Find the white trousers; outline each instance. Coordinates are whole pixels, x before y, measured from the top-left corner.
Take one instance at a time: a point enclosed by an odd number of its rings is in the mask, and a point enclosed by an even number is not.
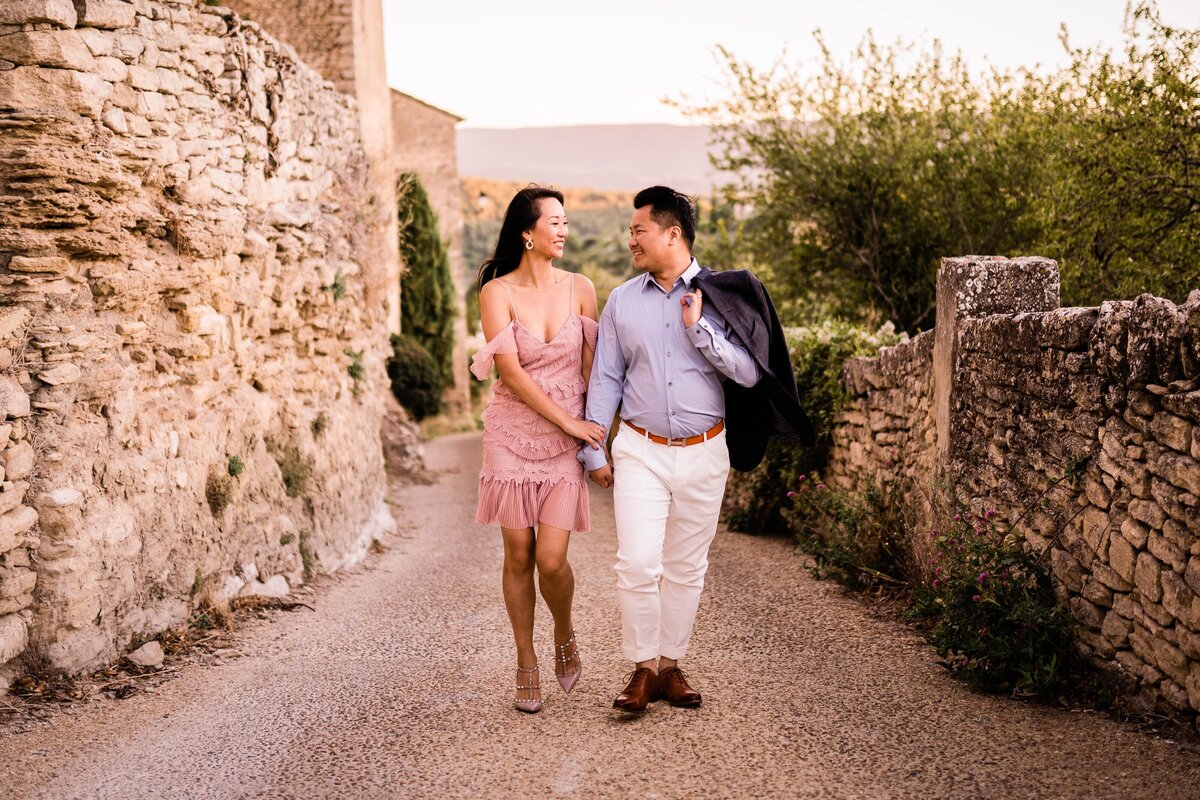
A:
[[[618,544],[616,565],[618,597],[622,618],[623,655],[634,663],[660,657],[681,659],[686,653],[708,565],[707,556],[717,525],[730,463],[724,430],[707,442],[685,447],[673,447],[652,442],[622,423],[612,447],[615,477],[614,507]]]

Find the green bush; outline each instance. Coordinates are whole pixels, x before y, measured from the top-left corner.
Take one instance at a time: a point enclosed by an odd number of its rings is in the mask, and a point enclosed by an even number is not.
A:
[[[955,514],[945,532],[934,531],[934,555],[929,565],[931,580],[914,587],[912,615],[930,623],[929,637],[949,671],[982,689],[1011,691],[1018,694],[1048,696],[1064,688],[1079,662],[1074,645],[1075,623],[1068,611],[1056,602],[1048,568],[1024,549],[1022,536],[1002,531],[995,522],[995,512],[988,510],[982,517],[965,512]]]
[[[392,390],[398,402],[418,420],[439,413],[443,384],[441,373],[437,365],[426,349],[415,338],[404,335],[391,335],[392,356],[386,366]]]
[[[724,509],[727,523],[734,530],[753,533],[787,530],[781,511],[787,502],[787,491],[794,489],[799,475],[824,468],[830,451],[833,417],[844,405],[846,396],[839,379],[844,365],[850,357],[875,354],[880,347],[894,345],[902,340],[888,324],[873,333],[843,321],[831,320],[814,327],[787,329],[786,334],[801,403],[813,424],[818,441],[813,448],[803,448],[771,442],[762,463],[749,473],[731,472],[727,487]]]
[[[857,590],[884,584],[893,587],[905,586],[915,571],[911,563],[911,525],[905,514],[904,488],[900,482],[885,476],[868,483],[857,491],[842,491],[826,486],[819,472],[799,476],[794,490],[787,492],[790,503],[783,509],[783,515],[802,548],[815,557],[817,577],[831,577]]]
[[[403,279],[401,297],[401,330],[423,346],[439,370],[440,384],[453,382],[452,365],[454,342],[455,292],[448,255],[439,231],[438,218],[416,173],[401,174],[397,187],[400,255],[408,271]]]

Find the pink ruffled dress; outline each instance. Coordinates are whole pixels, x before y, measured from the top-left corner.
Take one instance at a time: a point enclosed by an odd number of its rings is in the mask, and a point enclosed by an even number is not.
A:
[[[511,528],[537,527],[542,524],[573,531],[587,531],[590,527],[589,503],[582,465],[576,458],[580,443],[524,403],[501,380],[497,380],[484,413],[483,462],[479,483],[476,522]],[[520,365],[555,402],[574,418],[583,417],[585,385],[582,373],[583,345],[595,349],[598,331],[597,322],[574,313],[551,340],[545,343],[520,322],[513,308],[513,321],[475,355],[470,371],[482,381],[489,375],[496,354],[518,354]]]

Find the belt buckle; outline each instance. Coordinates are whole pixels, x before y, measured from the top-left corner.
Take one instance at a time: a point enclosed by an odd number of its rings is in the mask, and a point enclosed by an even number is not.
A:
[[[666,442],[667,446],[676,447],[682,447],[687,446],[687,442],[686,437],[677,438],[673,438],[667,437]]]

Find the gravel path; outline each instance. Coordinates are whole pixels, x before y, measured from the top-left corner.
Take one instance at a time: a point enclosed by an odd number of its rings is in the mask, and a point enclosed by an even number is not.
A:
[[[520,715],[511,708],[514,653],[499,588],[499,535],[472,523],[479,436],[469,434],[439,438],[428,446],[430,466],[443,474],[437,484],[394,489],[402,532],[372,569],[359,569],[317,594],[316,613],[283,614],[245,632],[244,658],[220,666],[190,668],[155,693],[95,705],[27,732],[0,736],[0,798],[332,798],[455,797],[1140,798],[1200,798],[1200,758],[1165,741],[1140,734],[1095,714],[1064,712],[972,693],[943,674],[928,648],[909,631],[871,615],[831,584],[812,580],[788,543],[721,532],[713,547],[708,583],[686,667],[706,699],[698,711],[657,704],[638,720],[615,717],[609,706],[628,668],[619,657],[619,629],[611,568],[615,544],[609,495],[593,488],[594,532],[574,537],[570,557],[577,573],[576,627],[584,660],[584,673],[572,696],[564,698],[550,674],[550,619],[539,605],[538,642],[546,669],[546,708],[539,716]]]

